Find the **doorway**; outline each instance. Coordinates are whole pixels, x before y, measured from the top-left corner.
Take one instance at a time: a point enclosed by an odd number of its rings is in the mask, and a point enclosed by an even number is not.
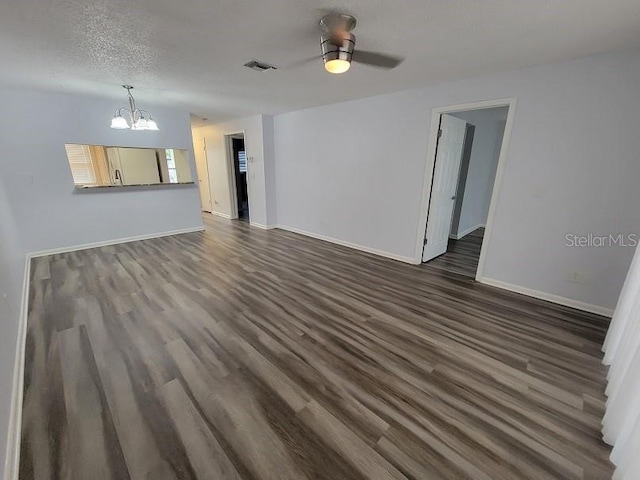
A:
[[[234,208],[238,213],[231,218],[236,218],[243,221],[249,222],[249,214],[250,216],[247,176],[248,171],[247,164],[247,158],[244,133],[227,135],[227,148],[230,155],[232,176],[230,176],[232,195],[232,200]]]
[[[434,109],[432,121],[433,132],[428,165],[428,179],[423,197],[427,198],[423,205],[425,223],[419,231],[423,233],[420,259],[427,266],[478,279],[481,275],[486,255],[485,245],[490,233],[497,191],[504,162],[506,147],[513,119],[515,99]]]

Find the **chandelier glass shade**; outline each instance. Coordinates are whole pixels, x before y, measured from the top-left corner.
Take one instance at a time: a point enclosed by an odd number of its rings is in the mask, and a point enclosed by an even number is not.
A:
[[[129,108],[124,107],[117,109],[114,116],[111,121],[111,128],[116,129],[147,130],[152,130],[157,131],[159,129],[156,123],[152,118],[148,111],[137,108],[134,97],[131,93],[133,87],[129,85],[122,85],[128,91]]]

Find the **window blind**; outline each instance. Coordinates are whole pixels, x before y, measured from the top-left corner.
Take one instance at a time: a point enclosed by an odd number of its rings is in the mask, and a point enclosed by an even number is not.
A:
[[[96,176],[93,165],[89,148],[87,145],[67,144],[65,146],[75,185],[88,185],[96,183]]]
[[[239,171],[242,173],[246,173],[247,171],[246,151],[240,151],[238,152],[239,166]]]

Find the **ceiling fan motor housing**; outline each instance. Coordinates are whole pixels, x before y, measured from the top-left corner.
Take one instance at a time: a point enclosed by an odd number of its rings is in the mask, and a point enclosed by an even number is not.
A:
[[[324,64],[332,60],[344,60],[351,62],[356,40],[355,35],[349,32],[342,32],[338,35],[324,36],[321,37],[321,45]]]

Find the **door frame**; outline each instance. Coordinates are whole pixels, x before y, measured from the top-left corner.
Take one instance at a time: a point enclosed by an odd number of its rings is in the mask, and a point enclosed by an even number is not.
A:
[[[239,219],[235,169],[233,150],[233,144],[232,140],[234,136],[236,137],[242,134],[245,145],[245,153],[247,149],[247,142],[245,129],[237,132],[227,133],[224,134],[225,163],[227,170],[227,177],[229,189],[230,203],[230,219]],[[249,213],[251,207],[249,183],[248,180],[250,174],[248,156],[247,157],[247,193],[249,208]]]
[[[515,116],[517,101],[516,97],[508,97],[499,99],[452,105],[433,108],[429,130],[429,138],[427,148],[426,165],[423,182],[421,198],[421,203],[415,250],[414,262],[422,265],[422,255],[428,219],[428,213],[437,149],[438,132],[441,115],[472,110],[479,110],[500,107],[508,107],[507,117],[493,187],[487,220],[475,279],[481,283],[488,254],[487,250],[493,231],[494,216],[496,209],[513,125]]]

